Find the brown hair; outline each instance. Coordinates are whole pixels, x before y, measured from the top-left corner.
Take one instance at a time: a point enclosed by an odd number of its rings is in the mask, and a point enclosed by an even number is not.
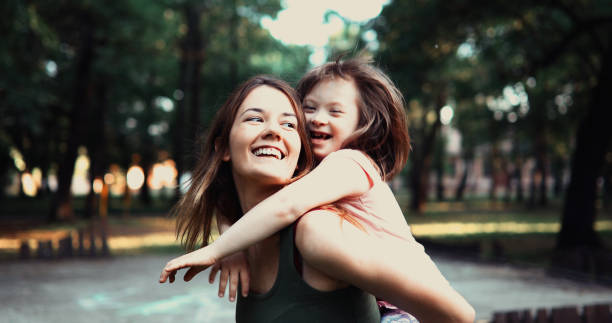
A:
[[[403,97],[401,93],[387,75],[378,68],[372,65],[370,60],[363,58],[354,58],[350,60],[330,62],[315,68],[308,72],[299,82],[296,88],[301,102],[319,82],[329,80],[337,77],[354,82],[359,94],[357,105],[359,109],[359,120],[357,128],[353,135],[343,144],[343,148],[350,148],[360,150],[366,153],[380,169],[382,177],[387,181],[397,174],[404,166],[407,160],[410,149],[410,139],[407,127],[407,120]]]
[[[191,184],[188,191],[172,209],[170,214],[177,216],[177,223],[176,232],[184,247],[189,250],[195,249],[200,239],[202,247],[208,244],[211,232],[212,218],[215,213],[223,215],[233,223],[242,216],[242,212],[232,175],[231,164],[222,160],[223,155],[229,148],[229,134],[239,108],[251,91],[260,86],[268,86],[278,90],[287,96],[297,116],[297,129],[301,142],[301,149],[297,167],[294,176],[300,177],[306,174],[311,168],[313,164],[312,154],[305,126],[305,120],[296,94],[293,88],[285,82],[272,76],[260,75],[247,80],[236,89],[218,111],[210,127],[205,143],[201,145],[201,149],[197,163],[192,172]]]

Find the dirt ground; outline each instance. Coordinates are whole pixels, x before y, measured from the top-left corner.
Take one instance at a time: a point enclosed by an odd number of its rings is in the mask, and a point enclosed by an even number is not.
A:
[[[187,284],[180,280],[171,285],[161,285],[157,282],[162,266],[172,255],[142,255],[92,259],[5,261],[0,263],[0,322],[76,322],[234,322],[234,304],[216,296],[216,285],[208,285],[206,272]],[[452,285],[476,308],[478,321],[485,321],[491,318],[493,312],[502,310],[548,308],[564,305],[580,305],[600,303],[612,303],[612,288],[549,277],[542,270],[478,263],[433,254],[432,257]]]

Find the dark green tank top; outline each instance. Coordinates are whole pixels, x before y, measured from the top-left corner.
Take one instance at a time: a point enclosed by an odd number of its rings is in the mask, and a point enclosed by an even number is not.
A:
[[[353,286],[327,292],[319,291],[311,287],[305,282],[297,271],[294,262],[294,225],[280,231],[280,252],[277,277],[273,286],[269,291],[263,294],[251,294],[246,298],[238,296],[236,311],[236,323],[278,323],[283,322],[300,323],[325,322],[380,323],[380,315],[375,297]]]

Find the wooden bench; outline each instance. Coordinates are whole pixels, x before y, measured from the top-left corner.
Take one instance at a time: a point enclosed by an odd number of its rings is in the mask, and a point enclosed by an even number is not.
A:
[[[495,312],[491,323],[612,323],[612,304],[595,304],[583,306],[580,311],[578,306],[569,306],[554,308],[550,310],[541,308],[532,313],[531,309],[500,312]]]

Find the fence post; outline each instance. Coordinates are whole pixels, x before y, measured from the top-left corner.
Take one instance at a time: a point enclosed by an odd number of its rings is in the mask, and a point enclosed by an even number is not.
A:
[[[50,259],[53,257],[53,253],[52,242],[49,240],[39,240],[38,243],[37,257],[40,259]]]
[[[67,236],[59,240],[58,253],[58,258],[62,258],[71,257],[73,256],[73,253],[72,238],[70,234],[67,235]]]
[[[535,323],[548,323],[548,312],[546,309],[542,308],[541,308],[537,310],[535,319]]]
[[[522,318],[521,322],[524,323],[534,323],[534,320],[531,314],[531,311],[529,310],[524,310],[522,313]]]
[[[19,254],[20,259],[29,259],[31,255],[31,252],[28,240],[22,240],[21,242]]]
[[[574,306],[575,307],[567,307],[553,308],[551,314],[551,323],[583,323],[578,313],[578,309]]]
[[[78,231],[78,256],[83,257],[81,256],[85,256],[84,237],[84,231],[81,227]]]
[[[608,322],[612,322],[611,305],[609,304],[598,304],[594,305],[588,305],[584,307],[583,313],[584,321],[585,323]]]

